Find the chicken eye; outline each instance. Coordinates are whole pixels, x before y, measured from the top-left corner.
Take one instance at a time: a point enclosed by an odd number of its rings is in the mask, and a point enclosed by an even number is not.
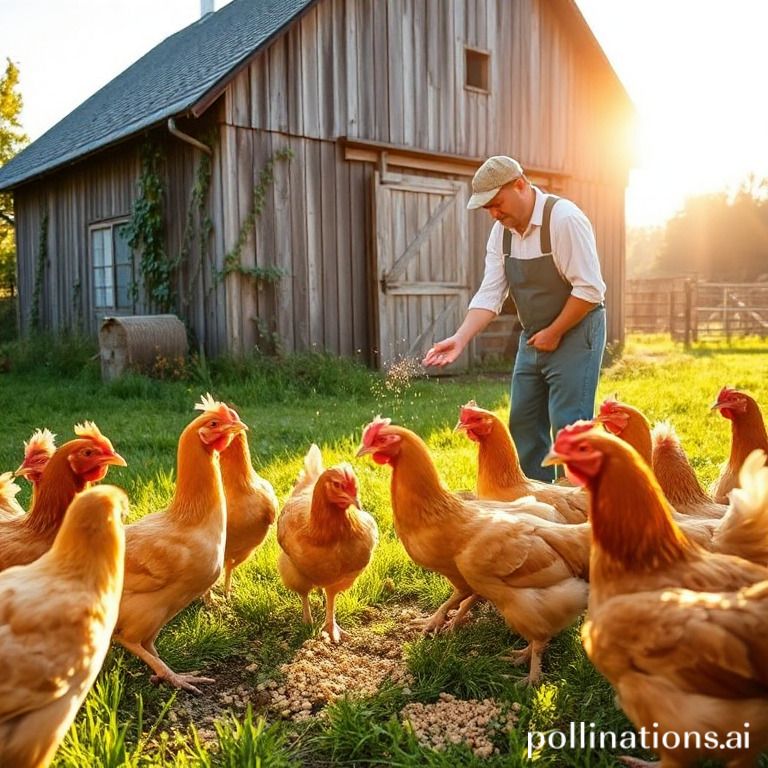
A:
[[[83,455],[86,457],[90,457],[94,452],[94,450],[89,448],[87,448],[83,450]]]
[[[216,428],[214,427],[218,427],[219,423],[217,420],[211,420],[209,423],[209,427]]]

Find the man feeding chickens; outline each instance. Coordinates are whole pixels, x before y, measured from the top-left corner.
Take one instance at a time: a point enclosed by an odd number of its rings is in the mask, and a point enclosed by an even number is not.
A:
[[[460,327],[453,335],[434,344],[422,361],[425,366],[445,366],[455,361],[470,341],[497,316],[507,295],[512,294],[522,328],[512,376],[510,430],[519,454],[522,469],[528,477],[548,481],[554,480],[553,468],[540,466],[556,432],[570,423],[592,417],[599,372],[606,339],[604,300],[605,291],[592,226],[584,213],[572,201],[546,194],[530,183],[517,160],[503,155],[488,158],[474,175],[468,209],[484,208],[495,221],[487,242],[484,277]]]

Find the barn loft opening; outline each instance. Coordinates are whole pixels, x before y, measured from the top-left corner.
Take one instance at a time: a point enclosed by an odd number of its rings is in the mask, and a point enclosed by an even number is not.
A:
[[[469,88],[479,90],[486,93],[490,91],[489,83],[490,61],[490,54],[486,51],[468,47],[465,47],[465,86]]]

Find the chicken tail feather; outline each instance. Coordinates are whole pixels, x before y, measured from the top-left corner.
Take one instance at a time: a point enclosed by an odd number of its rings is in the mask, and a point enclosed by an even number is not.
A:
[[[765,465],[766,455],[764,451],[758,449],[751,452],[744,462],[739,473],[740,488],[733,489],[729,494],[729,508],[722,520],[714,536],[715,551],[737,555],[753,562],[768,565],[768,469]]]
[[[300,472],[297,481],[297,487],[302,487],[315,482],[323,472],[324,468],[321,451],[317,445],[313,443],[304,458],[304,467]]]

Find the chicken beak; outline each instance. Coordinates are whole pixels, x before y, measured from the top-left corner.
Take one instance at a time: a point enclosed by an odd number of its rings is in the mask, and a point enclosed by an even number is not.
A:
[[[238,421],[229,424],[225,426],[225,429],[228,434],[237,434],[241,432],[248,432],[249,430],[248,426],[242,421]]]
[[[464,431],[468,429],[468,425],[464,423],[463,423],[460,418],[459,420],[455,426],[453,431],[455,432],[459,432]]]
[[[14,472],[15,477],[23,477],[28,480],[28,473],[32,472],[31,468],[26,466],[23,462]]]
[[[106,455],[103,459],[102,463],[106,465],[116,466],[127,467],[127,461],[119,454],[115,452]]]
[[[357,459],[358,458],[371,453],[375,450],[371,447],[367,447],[362,444],[355,455]]]
[[[550,466],[557,465],[565,463],[565,457],[564,457],[556,452],[553,446],[541,462],[541,466]]]
[[[725,403],[716,401],[710,406],[710,410],[718,410],[722,408],[727,404]]]

